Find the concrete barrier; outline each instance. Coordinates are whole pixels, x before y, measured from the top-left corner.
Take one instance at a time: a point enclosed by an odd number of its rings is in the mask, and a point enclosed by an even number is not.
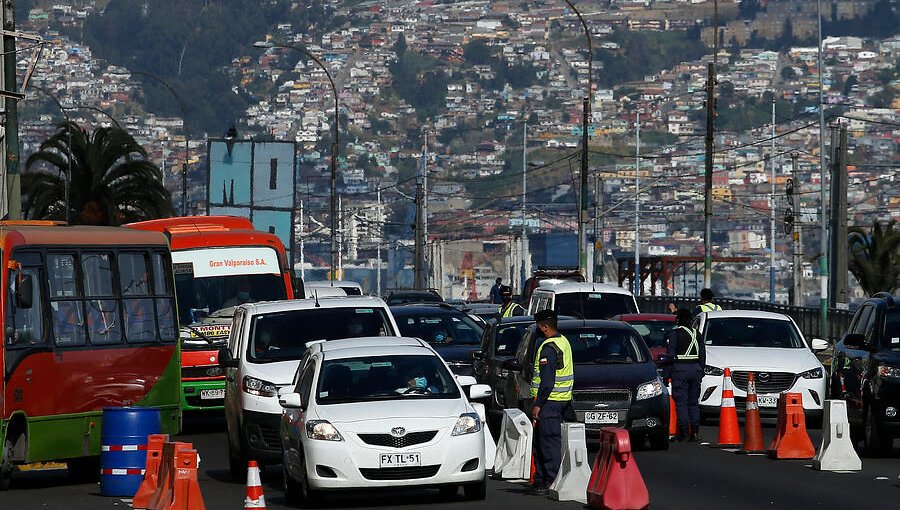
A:
[[[585,425],[581,423],[562,423],[562,459],[559,473],[549,489],[551,499],[562,501],[577,501],[581,503],[587,503],[587,489],[591,476],[591,465],[588,459]]]
[[[829,399],[824,401],[824,411],[822,431],[823,432],[821,445],[818,453],[813,460],[813,469],[827,471],[857,471],[862,469],[862,463],[854,448],[851,440],[846,401]]]
[[[493,477],[497,479],[516,480],[528,480],[530,475],[533,434],[533,428],[531,420],[525,413],[518,409],[505,409],[502,420],[500,438],[496,450],[494,465]]]

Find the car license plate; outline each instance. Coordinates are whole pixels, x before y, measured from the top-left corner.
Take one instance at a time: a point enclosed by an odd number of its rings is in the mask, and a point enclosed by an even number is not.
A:
[[[206,389],[200,391],[200,397],[202,400],[221,399],[225,398],[225,389]]]
[[[413,453],[383,454],[380,454],[380,468],[405,467],[416,467],[421,466],[421,462],[420,453],[417,452]]]
[[[768,408],[777,407],[778,395],[757,395],[758,405],[761,407],[766,407]]]
[[[590,411],[585,413],[585,424],[617,424],[619,420],[618,412],[614,411]]]

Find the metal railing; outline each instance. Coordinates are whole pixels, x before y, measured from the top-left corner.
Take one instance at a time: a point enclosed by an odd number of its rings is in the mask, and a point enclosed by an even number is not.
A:
[[[833,344],[839,340],[846,331],[853,316],[853,311],[829,308],[827,330],[822,333],[820,323],[820,309],[812,307],[798,307],[751,300],[716,298],[714,302],[727,310],[754,310],[780,313],[791,316],[807,339],[820,338],[827,340]],[[699,298],[695,297],[663,296],[639,296],[637,300],[642,313],[667,313],[667,303],[674,303],[677,307],[691,310],[699,304]]]

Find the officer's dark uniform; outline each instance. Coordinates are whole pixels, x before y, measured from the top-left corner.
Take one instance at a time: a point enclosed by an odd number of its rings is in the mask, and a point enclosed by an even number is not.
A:
[[[533,451],[535,457],[534,494],[544,494],[546,489],[555,479],[561,466],[561,426],[564,420],[576,420],[571,398],[563,401],[551,399],[551,394],[559,395],[560,386],[568,386],[570,396],[573,380],[557,383],[557,371],[562,369],[566,354],[552,342],[545,342],[541,339],[543,346],[537,356],[536,364],[539,368],[540,382],[533,405],[540,407]],[[546,320],[548,312],[555,317],[555,312],[543,311],[536,314],[536,321]],[[568,345],[568,340],[558,333],[551,338],[560,338]],[[571,348],[567,345],[568,355],[571,360]]]
[[[671,373],[672,393],[676,406],[678,426],[678,432],[675,440],[681,441],[687,438],[690,433],[690,440],[698,440],[700,418],[699,399],[705,361],[705,346],[696,332],[690,326],[690,312],[686,310],[679,310],[679,326],[670,331],[667,336],[668,345],[667,349],[668,355],[674,359]]]

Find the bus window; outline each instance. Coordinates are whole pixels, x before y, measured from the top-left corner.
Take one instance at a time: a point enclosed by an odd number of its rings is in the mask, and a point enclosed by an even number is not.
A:
[[[44,343],[42,313],[44,308],[41,296],[42,280],[39,268],[23,268],[20,273],[24,276],[30,276],[32,280],[31,307],[27,308],[17,308],[15,296],[18,272],[13,271],[9,272],[8,313],[8,321],[12,327],[8,328],[7,346],[32,346]]]
[[[153,271],[154,293],[157,295],[168,295],[171,291],[171,287],[172,271],[165,256],[160,253],[153,253],[152,257],[153,265]]]
[[[75,268],[75,255],[69,254],[52,253],[47,255],[47,259],[50,287],[50,303],[53,326],[54,338],[57,346],[78,346],[85,344],[85,337],[84,318],[80,300],[72,298],[79,298]]]
[[[118,302],[114,297],[112,268],[111,263],[111,253],[83,253],[82,258],[85,303],[86,311],[85,316],[90,344],[103,344],[120,343],[122,339],[122,329],[119,311]]]
[[[118,258],[121,292],[123,296],[150,295],[149,270],[148,272],[147,255],[144,253],[120,253]]]

